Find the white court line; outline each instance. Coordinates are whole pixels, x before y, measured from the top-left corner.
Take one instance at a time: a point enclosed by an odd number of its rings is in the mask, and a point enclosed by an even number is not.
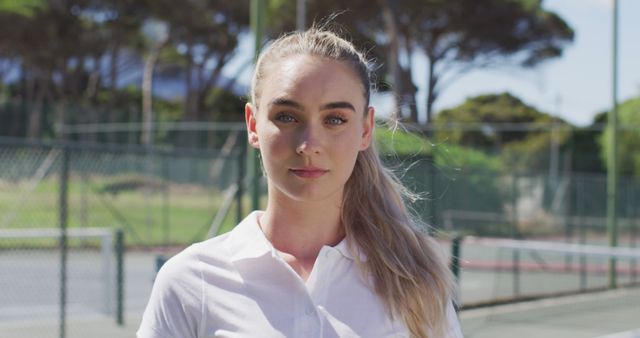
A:
[[[595,337],[598,338],[640,338],[640,328],[629,331],[622,332],[611,334],[610,334],[603,336]]]
[[[505,313],[510,313],[520,311],[525,311],[533,309],[537,310],[544,307],[549,307],[586,302],[590,302],[618,297],[638,291],[635,287],[628,289],[619,289],[594,293],[590,293],[575,295],[563,296],[556,298],[550,298],[503,305],[492,306],[468,310],[464,310],[459,313],[460,318],[468,319],[486,317],[484,316]],[[629,338],[623,335],[622,338]],[[637,338],[632,336],[632,338]],[[613,337],[620,338],[622,337]]]

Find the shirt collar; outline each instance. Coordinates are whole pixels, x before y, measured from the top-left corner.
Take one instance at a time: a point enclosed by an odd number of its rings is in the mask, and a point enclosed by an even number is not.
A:
[[[233,261],[262,257],[268,254],[276,255],[276,251],[264,234],[258,222],[259,216],[260,218],[264,211],[253,211],[234,228],[229,234],[228,240],[227,244]],[[342,256],[350,260],[354,260],[354,254],[353,254],[346,237],[334,247]],[[356,245],[355,253],[359,256],[361,261],[365,261],[366,257]]]
[[[262,211],[253,211],[244,219],[230,232],[227,243],[233,261],[239,261],[237,260],[256,258],[273,253],[273,247],[267,239],[261,229],[258,222],[258,218],[262,215]]]

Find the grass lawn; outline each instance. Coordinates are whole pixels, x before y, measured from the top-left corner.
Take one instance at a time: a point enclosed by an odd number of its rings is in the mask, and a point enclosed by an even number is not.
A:
[[[114,178],[92,177],[83,180],[79,177],[71,177],[68,189],[68,213],[67,224],[68,228],[87,227],[122,228],[125,232],[126,243],[131,246],[184,245],[205,239],[210,225],[223,201],[224,192],[209,187],[183,184],[170,184],[154,187],[150,189],[136,185],[113,192],[103,189],[112,182]],[[53,228],[59,227],[60,210],[59,205],[59,182],[56,176],[42,180],[36,187],[31,187],[29,182],[12,182],[0,181],[0,229]],[[218,232],[229,231],[236,223],[235,200]],[[17,245],[28,244],[27,240],[9,242],[0,238],[0,248]],[[248,207],[248,198],[243,204]]]

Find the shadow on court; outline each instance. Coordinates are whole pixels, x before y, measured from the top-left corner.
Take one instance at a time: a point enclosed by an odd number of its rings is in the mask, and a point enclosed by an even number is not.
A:
[[[499,338],[503,337],[532,338],[542,337],[551,338],[640,338],[640,288],[621,289],[513,304],[461,311],[460,318],[465,338]]]

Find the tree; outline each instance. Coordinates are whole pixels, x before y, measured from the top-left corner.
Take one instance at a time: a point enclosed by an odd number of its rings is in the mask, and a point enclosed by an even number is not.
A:
[[[183,79],[185,84],[184,113],[181,120],[189,122],[211,120],[216,103],[211,101],[209,94],[216,85],[221,85],[220,81],[223,68],[227,65],[230,60],[237,55],[238,36],[247,30],[249,22],[249,3],[245,1],[219,0],[214,1],[198,0],[193,0],[177,2],[166,0],[152,2],[153,15],[156,19],[166,22],[169,28],[168,49],[160,56],[159,72]],[[183,145],[194,144],[195,134],[185,135],[179,139]]]
[[[569,136],[568,124],[564,121],[539,111],[533,107],[526,104],[516,97],[508,93],[483,95],[467,99],[463,104],[451,109],[444,110],[437,115],[434,122],[436,127],[435,139],[437,143],[462,145],[490,152],[499,152],[506,166],[513,169],[540,170],[548,169],[550,164],[549,154],[553,147],[557,150],[564,146]]]
[[[23,102],[19,105],[24,107],[25,126],[16,125],[10,128],[13,135],[25,134],[29,137],[36,138],[44,135],[55,136],[54,124],[81,123],[97,123],[104,116],[111,118],[113,114],[98,114],[111,108],[117,100],[116,95],[117,75],[120,71],[117,55],[125,48],[135,45],[136,20],[141,21],[140,6],[129,0],[73,0],[64,2],[49,0],[20,2],[29,8],[27,16],[23,10],[2,11],[0,23],[2,51],[0,57],[4,60],[16,60],[8,66],[19,75],[19,89],[13,89],[15,97]],[[105,104],[103,92],[106,78],[111,91],[111,97]],[[110,54],[111,63],[104,62]],[[14,119],[14,123],[21,123],[22,119]]]
[[[427,94],[426,105],[427,123],[431,122],[433,113],[433,105],[441,91],[460,75],[473,68],[510,64],[531,67],[547,59],[560,56],[565,45],[573,40],[574,33],[565,21],[556,14],[542,8],[542,0],[430,0],[426,1],[406,0],[401,7],[404,11],[399,17],[405,39],[417,48],[422,50],[429,62],[427,74]]]
[[[51,0],[28,0],[20,3],[0,1],[0,76],[17,69],[20,86],[12,88],[13,97],[22,101],[25,119],[12,119],[12,134],[38,138],[47,130],[47,135],[53,135],[52,126],[57,123],[139,122],[137,115],[117,111],[123,84],[132,82],[139,76],[143,58],[148,49],[142,31],[143,25],[151,19],[162,20],[171,26],[169,45],[161,56],[159,71],[185,80],[187,90],[183,120],[204,120],[209,109],[208,93],[218,82],[222,69],[236,52],[238,34],[248,27],[248,3],[228,0],[207,1],[193,0],[177,2],[165,0],[73,0],[62,2]]]
[[[380,7],[370,1],[356,0],[347,2],[334,0],[307,0],[305,21],[309,25],[314,24],[329,27],[340,34],[344,34],[359,50],[365,52],[367,59],[371,61],[374,75],[373,81],[378,90],[383,91],[388,89],[389,85],[385,75],[389,66],[387,60],[390,42],[385,32],[385,26],[380,11]],[[276,38],[285,32],[296,30],[296,1],[278,0],[268,1],[267,11],[266,38],[272,39]]]
[[[384,63],[384,68],[379,69],[377,73],[379,79],[386,78],[392,85],[399,113],[407,107],[410,121],[417,122],[418,118],[415,96],[417,89],[412,79],[412,56],[417,49],[423,51],[429,62],[426,109],[428,123],[432,120],[434,102],[448,84],[472,68],[509,64],[531,67],[549,58],[560,56],[564,45],[573,40],[573,31],[559,16],[543,9],[541,0],[401,0],[397,1],[379,0],[376,7],[366,1],[351,1],[345,6],[344,2],[308,0],[308,13],[313,13],[315,19],[328,17],[336,11],[344,13],[336,18],[335,23],[345,26],[360,49],[371,50],[376,59]],[[275,32],[287,31],[295,28],[295,2],[271,1],[271,11],[277,14],[271,23],[277,27]]]
[[[620,174],[624,176],[631,176],[640,177],[640,131],[640,97],[636,97],[627,100],[619,105],[618,112],[618,123],[621,128],[618,132],[618,168]],[[611,136],[611,131],[607,122],[607,127],[600,138],[600,152],[602,163],[606,168],[609,154],[609,149],[607,145]]]

